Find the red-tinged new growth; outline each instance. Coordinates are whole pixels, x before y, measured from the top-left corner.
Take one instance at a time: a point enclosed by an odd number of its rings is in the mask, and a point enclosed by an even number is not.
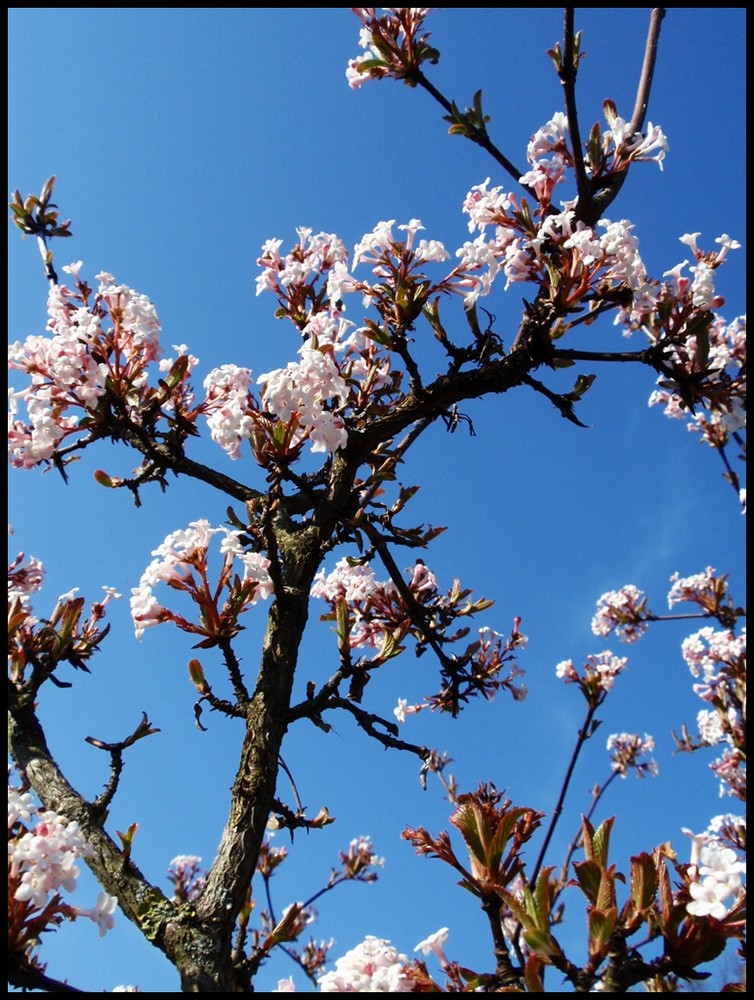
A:
[[[170,620],[184,631],[204,637],[197,645],[206,648],[235,635],[241,627],[238,623],[239,616],[257,603],[258,599],[270,597],[274,589],[268,571],[269,560],[257,553],[244,549],[239,532],[221,526],[213,528],[205,519],[191,523],[187,529],[171,533],[159,547],[151,553],[155,557],[143,574],[139,586],[132,589],[131,610],[137,638],[141,638],[146,628]],[[199,622],[193,622],[159,604],[154,595],[154,589],[161,582],[174,590],[186,593],[198,608]],[[220,546],[223,562],[216,582],[210,580],[208,554],[211,537],[218,534],[223,536]],[[236,559],[241,563],[243,576],[239,576],[234,566]]]
[[[10,681],[19,688],[35,692],[46,679],[54,677],[56,670],[64,661],[81,670],[89,670],[88,663],[109,631],[110,625],[101,626],[109,601],[121,597],[113,588],[105,586],[105,599],[92,603],[88,617],[83,619],[85,603],[84,597],[76,597],[77,588],[59,597],[49,619],[38,619],[33,613],[31,598],[41,588],[44,570],[40,561],[31,556],[25,565],[22,552],[8,568],[8,652]]]

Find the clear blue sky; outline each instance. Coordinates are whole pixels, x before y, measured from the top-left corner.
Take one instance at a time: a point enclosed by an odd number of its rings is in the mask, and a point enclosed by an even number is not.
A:
[[[337,233],[351,247],[380,220],[417,218],[452,250],[469,237],[459,206],[470,187],[486,180],[513,187],[483,152],[448,132],[429,96],[389,81],[348,90],[345,63],[358,53],[358,22],[347,8],[10,8],[9,187],[37,193],[48,175],[57,174],[56,198],[75,238],[53,247],[58,265],[83,258],[86,277],[105,269],[155,301],[167,345],[184,342],[201,359],[196,380],[226,361],[249,366],[256,375],[287,364],[298,347],[294,330],[275,320],[273,296],[255,297],[256,258],[266,238],[293,243],[297,225]],[[422,715],[405,726],[405,738],[448,751],[463,789],[489,778],[519,803],[546,810],[553,806],[583,708],[578,693],[555,679],[554,664],[605,648],[589,631],[596,598],[628,582],[648,591],[651,607],[662,614],[671,573],[694,574],[709,565],[730,573],[731,588],[743,604],[743,520],[716,454],[645,402],[654,385],[649,371],[601,370],[579,413],[589,429],[578,429],[525,389],[467,407],[477,436],[434,429],[406,465],[405,480],[423,486],[406,517],[449,527],[424,557],[447,587],[455,576],[496,602],[484,619],[504,632],[518,614],[531,643],[521,658],[530,692],[526,703],[473,704],[457,722]],[[134,849],[141,870],[167,890],[163,872],[179,852],[212,858],[225,819],[228,789],[235,770],[241,727],[213,715],[206,734],[195,729],[187,671],[191,638],[162,626],[135,642],[126,600],[111,606],[112,633],[90,675],[76,675],[73,689],[43,692],[40,708],[53,747],[77,788],[94,797],[107,779],[107,761],[83,738],[122,739],[145,711],[162,732],[131,751],[109,829],[140,823]],[[376,886],[346,886],[321,901],[316,937],[336,939],[333,958],[373,933],[406,952],[442,925],[451,928],[448,955],[473,968],[493,965],[482,916],[440,863],[418,859],[398,836],[405,825],[447,830],[449,808],[436,784],[421,793],[416,764],[371,744],[343,717],[328,737],[304,722],[291,732],[283,755],[312,814],[325,804],[339,821],[322,833],[298,836],[276,885],[276,909],[316,892],[350,839],[368,833],[388,863]],[[651,163],[636,167],[608,216],[634,221],[646,265],[657,276],[689,255],[677,237],[697,230],[708,247],[721,232],[743,241],[745,220],[745,8],[674,8],[664,21],[649,119],[662,125],[671,147],[662,173]],[[137,459],[106,445],[73,466],[68,488],[55,473],[14,472],[10,485],[11,555],[22,550],[43,560],[48,578],[34,609],[42,615],[74,585],[93,600],[105,583],[128,595],[164,535],[199,517],[222,523],[228,501],[196,483],[175,482],[164,497],[153,488],[137,511],[126,493],[105,492],[92,481],[93,468],[127,475]],[[615,861],[670,839],[682,855],[688,848],[680,826],[699,830],[727,806],[703,760],[673,756],[671,731],[693,721],[700,706],[678,648],[691,626],[656,626],[639,646],[610,645],[631,663],[600,715],[604,724],[584,755],[550,861],[557,864],[596,783],[607,776],[606,736],[617,731],[651,733],[658,743],[659,779],[613,785],[602,814],[618,813]],[[527,139],[561,107],[560,86],[545,51],[562,36],[561,9],[443,8],[427,21],[442,58],[429,75],[440,89],[464,107],[481,86],[494,140],[515,163],[524,164]],[[148,992],[178,992],[177,974],[123,917],[102,943],[88,921],[50,936],[42,951],[51,972],[93,992],[132,982]],[[630,117],[649,9],[577,9],[586,57],[580,71],[581,119],[591,125],[608,96]],[[9,340],[45,331],[47,290],[35,245],[9,226]],[[415,702],[434,689],[433,664],[408,653],[369,685],[370,708],[389,715],[399,695]],[[329,676],[337,659],[333,637],[314,609],[299,668],[298,689]],[[743,249],[718,274],[727,320],[745,312]],[[511,343],[524,292],[516,285],[482,303],[497,316],[495,329]],[[257,487],[263,479],[251,460],[233,464],[207,439],[192,454]],[[250,620],[238,651],[252,672],[264,619]],[[279,976],[304,977],[284,960],[270,962],[258,977],[258,990],[273,988]],[[618,349],[626,343],[607,325],[598,343]],[[93,901],[95,888],[84,880],[76,893],[81,906]]]

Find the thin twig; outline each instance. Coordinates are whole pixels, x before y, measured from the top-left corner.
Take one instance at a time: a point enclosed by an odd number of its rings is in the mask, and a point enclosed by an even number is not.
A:
[[[568,121],[579,202],[589,205],[592,195],[583,155],[578,119],[575,88],[578,69],[574,45],[574,8],[565,8],[564,25],[564,53],[560,73],[560,77],[564,95],[564,102]]]

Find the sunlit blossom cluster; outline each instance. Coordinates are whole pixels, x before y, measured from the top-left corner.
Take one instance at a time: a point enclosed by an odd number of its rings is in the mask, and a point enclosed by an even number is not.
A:
[[[333,603],[342,597],[349,603],[367,600],[379,585],[375,573],[368,563],[350,561],[346,558],[341,558],[329,574],[323,569],[318,572],[311,590],[311,595]]]
[[[201,857],[194,855],[177,855],[170,863],[168,870],[168,878],[174,885],[174,902],[192,901],[198,897],[206,881],[206,877],[201,868]]]
[[[103,586],[104,596],[101,600],[92,602],[86,618],[84,597],[77,597],[78,587],[58,597],[49,618],[39,619],[33,614],[31,599],[41,589],[45,569],[38,559],[31,556],[25,564],[25,555],[21,552],[8,567],[8,665],[10,682],[21,683],[33,673],[41,678],[49,675],[60,663],[67,662],[78,668],[85,668],[86,661],[92,656],[110,628],[102,625],[108,604],[121,596],[113,587]]]
[[[89,856],[92,849],[81,834],[78,823],[70,822],[50,811],[40,811],[31,806],[34,823],[33,828],[21,835],[9,851],[11,875],[20,877],[20,885],[15,894],[15,898],[20,901],[30,900],[37,908],[43,908],[52,894],[62,889],[69,893],[75,889],[80,870],[76,863],[78,859]],[[18,804],[11,802],[11,791],[9,788],[9,821],[11,809],[18,813]],[[24,805],[27,814],[30,808],[27,801]]]
[[[705,745],[713,746],[726,740],[732,743],[734,730],[741,722],[740,713],[731,706],[722,714],[716,710],[701,709],[697,714],[697,727],[700,739]]]
[[[624,779],[632,768],[640,778],[657,775],[659,771],[658,765],[654,759],[644,760],[640,759],[655,750],[655,743],[653,738],[646,733],[643,738],[637,734],[622,733],[609,735],[607,742],[607,749],[611,756],[611,764],[612,770]]]
[[[352,619],[350,637],[350,647],[379,647],[385,631],[405,621],[407,615],[406,608],[393,580],[378,581],[370,566],[342,558],[330,573],[320,570],[314,580],[310,595],[324,600],[334,606],[343,599],[348,604]],[[410,571],[410,578],[407,585],[413,597],[421,603],[437,593],[437,580],[433,573],[422,561],[418,561]]]
[[[741,316],[728,323],[720,316],[712,315],[711,310],[720,308],[725,302],[715,291],[715,271],[724,262],[729,251],[740,248],[740,244],[725,233],[719,237],[720,251],[703,251],[696,245],[700,233],[682,235],[681,241],[693,251],[696,263],[690,267],[691,279],[684,272],[688,259],[665,272],[666,286],[661,296],[663,311],[650,320],[645,316],[633,325],[643,326],[653,342],[664,342],[668,358],[679,374],[673,381],[663,374],[658,379],[659,388],[651,393],[649,406],[662,405],[668,417],[687,420],[688,430],[699,434],[702,440],[714,447],[722,447],[746,425],[746,317]],[[699,333],[699,313],[708,313],[708,322]]]
[[[405,968],[408,964],[408,957],[398,952],[388,941],[369,935],[365,940],[336,961],[335,969],[318,978],[320,992],[414,992],[414,983],[406,974]]]
[[[186,379],[198,360],[186,352],[185,345],[173,345],[182,358],[176,360],[161,358],[160,325],[153,303],[145,296],[123,284],[116,284],[113,276],[105,271],[97,275],[99,286],[95,296],[79,276],[80,261],[62,268],[74,278],[75,290],[59,284],[51,286],[48,296],[48,337],[34,335],[9,346],[8,367],[26,373],[31,379],[26,389],[9,389],[9,460],[14,467],[29,468],[50,460],[69,438],[79,441],[83,432],[93,433],[108,413],[101,410],[103,397],[110,399],[110,408],[136,426],[142,426],[147,413],[151,421],[191,408],[192,395]],[[166,378],[161,389],[148,387],[152,367]],[[18,417],[25,406],[28,424]]]
[[[667,139],[660,126],[653,125],[651,121],[647,123],[646,133],[631,129],[629,123],[618,115],[617,116],[609,105],[606,110],[609,127],[602,134],[602,145],[603,155],[608,156],[612,155],[612,161],[609,165],[610,170],[622,169],[632,161],[656,162],[661,170],[668,147]]]
[[[251,394],[252,375],[250,369],[226,363],[209,373],[203,383],[206,394],[202,407],[212,439],[234,460],[240,458],[242,441],[250,439],[255,428],[258,408]]]
[[[628,662],[627,658],[615,656],[610,650],[587,656],[582,673],[578,671],[572,660],[565,660],[556,665],[556,676],[566,683],[576,683],[584,689],[596,688],[598,691],[607,692],[613,687],[616,677],[624,670]]]
[[[347,433],[343,418],[337,411],[338,403],[348,400],[348,388],[334,360],[327,354],[304,345],[300,351],[300,361],[288,363],[287,367],[260,376],[258,382],[263,383],[262,395],[266,408],[281,420],[289,424],[295,419],[297,426],[292,442],[294,446],[305,437],[310,440],[312,452],[333,452],[347,444]]]
[[[668,594],[668,605],[671,609],[677,604],[685,602],[694,602],[705,608],[710,602],[714,605],[720,597],[724,596],[727,589],[724,578],[716,578],[714,567],[707,567],[705,571],[682,578],[679,573],[675,573],[670,577],[672,586]]]
[[[23,344],[17,342],[9,346],[8,368],[26,372],[30,377],[30,385],[22,391],[9,390],[9,457],[14,467],[31,468],[39,462],[50,458],[61,440],[70,432],[77,430],[80,417],[104,394],[108,369],[104,362],[95,360],[91,349],[101,333],[100,319],[74,300],[74,293],[64,286],[52,286],[48,296],[48,328],[52,333],[51,337],[29,336]],[[25,405],[29,421],[28,426],[15,418],[21,404]]]
[[[257,295],[266,290],[274,292],[285,305],[288,313],[303,327],[312,317],[319,305],[311,299],[311,291],[316,281],[328,272],[335,264],[346,262],[348,254],[344,244],[337,235],[325,233],[314,234],[310,228],[298,227],[299,243],[286,255],[281,254],[282,239],[270,239],[263,245],[261,254],[257,262],[263,269],[256,281]]]
[[[706,690],[714,686],[716,677],[722,667],[744,661],[746,653],[746,632],[744,628],[738,637],[731,630],[717,630],[712,626],[706,626],[682,641],[682,654],[692,674],[696,677],[702,676]]]
[[[409,960],[408,956],[399,952],[386,940],[368,934],[363,942],[336,960],[335,969],[319,977],[317,981],[321,992],[426,992],[420,987],[419,982],[435,985],[425,974],[417,975],[417,969]],[[450,965],[443,948],[449,936],[449,928],[443,927],[417,944],[414,950],[426,956],[433,954],[444,969]],[[297,992],[293,978],[279,980],[277,988],[270,992]],[[414,976],[409,974],[412,969]]]
[[[716,832],[711,823],[708,830],[698,835],[683,829],[692,841],[691,857],[689,871],[689,890],[691,900],[686,907],[688,913],[698,918],[711,917],[723,920],[745,892],[742,878],[745,874],[746,866],[734,849],[716,836]],[[731,817],[721,817],[717,818],[730,822]]]
[[[131,590],[131,611],[137,638],[141,638],[146,628],[167,621],[173,621],[187,631],[205,631],[197,627],[192,627],[185,619],[162,606],[154,596],[154,590],[159,583],[164,583],[174,589],[187,592],[204,612],[204,620],[221,619],[227,607],[221,610],[217,606],[217,596],[224,587],[230,585],[235,560],[242,565],[241,585],[245,587],[244,599],[233,613],[234,617],[254,605],[259,599],[269,597],[274,590],[268,570],[269,561],[259,554],[245,549],[240,539],[240,533],[221,526],[213,527],[204,518],[190,523],[187,529],[173,531],[152,553],[154,558],[142,575],[139,586]],[[210,588],[207,579],[207,558],[210,542],[214,535],[222,535],[220,549],[223,558],[219,586]]]
[[[592,631],[595,635],[606,637],[615,632],[617,638],[624,642],[629,643],[637,640],[647,631],[648,625],[645,618],[646,610],[646,595],[634,585],[625,585],[617,591],[611,591],[602,595],[597,602],[597,611],[592,621]]]
[[[346,71],[347,85],[356,90],[369,80],[391,77],[407,80],[410,84],[414,74],[425,60],[436,62],[439,54],[426,43],[430,33],[421,34],[423,21],[433,8],[383,8],[380,16],[375,8],[351,8],[362,22],[359,37],[359,44],[363,51],[362,55],[348,61]]]
[[[451,256],[440,241],[422,239],[417,243],[415,238],[417,233],[425,228],[419,219],[412,219],[406,224],[397,225],[397,229],[407,235],[401,240],[394,237],[392,229],[397,220],[381,221],[370,234],[365,234],[354,250],[353,264],[354,268],[362,263],[372,266],[376,275],[385,278],[390,276],[390,271],[383,263],[385,255],[402,255],[404,251],[409,251],[412,255],[415,263],[445,262]]]
[[[352,839],[347,852],[340,852],[340,858],[346,878],[358,878],[362,881],[374,881],[377,877],[376,873],[368,872],[371,867],[384,867],[386,859],[377,855],[370,837],[363,836]]]
[[[49,810],[40,809],[29,792],[8,784],[8,833],[9,889],[15,902],[28,905],[29,915],[59,901],[62,893],[70,894],[75,890],[80,872],[77,862],[92,855],[92,848],[83,836],[78,823]],[[87,909],[69,906],[58,906],[59,911],[70,918],[86,916],[97,925],[101,936],[113,927],[117,899],[101,891],[94,907]]]
[[[41,588],[45,570],[43,564],[35,556],[30,556],[25,563],[25,554],[20,552],[8,569],[8,599],[10,604],[18,600],[28,613],[31,608],[31,598]]]
[[[453,283],[464,295],[468,304],[490,292],[494,280],[500,272],[506,277],[506,289],[515,282],[534,281],[546,287],[550,284],[551,257],[558,247],[559,263],[558,296],[570,306],[579,302],[587,292],[608,285],[631,290],[634,296],[634,309],[651,310],[655,301],[639,251],[638,241],[628,220],[612,221],[603,218],[598,225],[604,234],[576,220],[573,208],[569,206],[558,212],[546,213],[538,224],[523,215],[516,196],[497,187],[488,190],[489,178],[483,184],[472,187],[462,205],[469,218],[469,230],[480,234],[472,241],[467,242],[455,254],[461,260]],[[541,175],[549,193],[565,168],[563,161],[558,160],[557,172],[549,163],[548,172]],[[531,173],[521,179],[539,183]],[[493,227],[491,237],[486,233],[487,227]]]
[[[708,706],[698,712],[697,725],[701,744],[711,746],[727,743],[722,755],[709,766],[720,782],[720,794],[746,799],[745,705],[746,675],[746,629],[737,636],[730,630],[716,630],[710,625],[685,639],[682,644],[682,653],[693,675],[699,679],[693,686],[695,692]]]

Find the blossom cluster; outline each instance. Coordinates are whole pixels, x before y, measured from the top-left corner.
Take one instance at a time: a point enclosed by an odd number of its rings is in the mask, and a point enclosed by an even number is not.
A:
[[[318,984],[321,992],[414,992],[414,984],[407,974],[408,957],[398,952],[388,941],[369,935],[365,940],[336,961],[335,969],[318,978]]]
[[[716,630],[709,625],[685,639],[682,644],[682,653],[693,676],[700,679],[693,685],[694,692],[709,706],[701,710],[697,717],[697,724],[702,745],[714,746],[723,743],[727,744],[721,756],[710,765],[720,782],[720,793],[746,799],[745,706],[746,674],[746,629],[737,636],[730,630]]]
[[[613,772],[625,778],[631,769],[635,770],[638,777],[655,776],[660,772],[655,759],[641,760],[643,756],[652,752],[655,748],[654,738],[647,734],[641,737],[637,734],[622,733],[609,735],[607,742],[607,749],[611,755],[611,764]]]
[[[688,830],[682,831],[692,838],[692,851],[688,872],[689,882],[688,889],[691,899],[686,908],[688,913],[699,918],[712,917],[722,921],[746,891],[741,877],[745,874],[746,865],[731,846],[721,838],[718,831],[723,826],[745,829],[745,821],[740,817],[716,817],[704,833],[697,835]]]
[[[97,435],[113,429],[104,425],[115,418],[137,427],[154,428],[160,418],[175,424],[185,417],[189,420],[193,396],[187,382],[188,372],[197,361],[176,344],[180,357],[168,367],[161,365],[160,324],[154,306],[145,296],[122,284],[116,284],[114,276],[104,271],[97,275],[99,286],[95,296],[79,274],[82,264],[80,260],[64,268],[74,279],[75,289],[53,284],[48,294],[48,337],[34,335],[9,346],[8,367],[26,373],[31,381],[24,390],[9,390],[9,460],[14,467],[29,468],[52,458],[68,438],[81,439],[82,434]],[[149,387],[150,372],[165,374],[159,389]],[[20,405],[25,405],[29,423],[18,419]]]
[[[374,649],[373,657],[358,664],[364,670],[376,668],[403,650],[402,642],[409,635],[414,636],[418,656],[431,644],[440,659],[443,687],[439,694],[428,696],[423,703],[409,707],[406,699],[400,699],[394,713],[400,723],[407,717],[426,708],[458,714],[460,703],[475,693],[491,699],[501,687],[507,688],[517,701],[526,697],[526,687],[515,684],[523,672],[513,661],[516,651],[526,646],[527,638],[520,630],[520,619],[516,618],[511,633],[507,638],[487,626],[479,628],[479,637],[470,643],[463,652],[450,657],[443,654],[443,647],[467,636],[469,629],[465,626],[451,634],[450,629],[457,619],[476,614],[492,605],[487,599],[469,600],[470,591],[461,589],[458,579],[446,595],[440,592],[435,574],[420,559],[408,571],[409,579],[400,587],[395,580],[379,581],[367,562],[342,558],[330,573],[320,570],[313,583],[311,595],[329,602],[332,610],[321,618],[336,622],[342,656],[355,649]]]
[[[60,663],[67,662],[80,669],[87,669],[86,664],[110,628],[101,624],[110,601],[122,597],[114,588],[104,585],[105,597],[92,603],[88,617],[84,618],[84,598],[76,596],[78,588],[59,596],[49,619],[38,619],[33,612],[31,599],[41,587],[45,568],[37,558],[31,556],[26,563],[24,554],[20,553],[8,568],[8,654],[9,676],[13,683],[22,684],[27,678],[27,671],[30,666],[37,685],[49,677]]]
[[[131,611],[137,638],[141,638],[146,628],[171,620],[185,631],[205,636],[210,641],[233,635],[238,631],[237,619],[239,615],[273,592],[273,585],[268,571],[269,560],[257,553],[245,549],[239,532],[221,526],[213,527],[204,518],[189,524],[188,528],[171,533],[151,554],[155,557],[143,573],[138,586],[131,590]],[[200,609],[201,624],[195,624],[161,605],[153,594],[158,583],[164,583],[175,590],[187,593]],[[223,559],[218,581],[214,586],[209,584],[207,559],[211,538],[218,534],[222,536],[220,548]],[[240,579],[234,572],[236,561],[241,563],[243,575]],[[217,605],[226,588],[227,594],[222,609]]]
[[[82,834],[78,823],[49,810],[39,809],[29,792],[8,783],[8,803],[9,916],[12,934],[23,940],[22,928],[43,911],[52,923],[55,917],[74,919],[78,916],[87,916],[97,925],[101,937],[114,926],[113,914],[117,904],[117,899],[101,891],[95,905],[88,909],[62,904],[61,893],[70,894],[75,890],[80,871],[77,861],[91,856],[92,848]]]
[[[315,235],[310,228],[300,227],[296,229],[300,240],[288,254],[281,254],[282,239],[266,240],[257,263],[263,270],[256,280],[256,292],[271,291],[277,295],[281,309],[302,331],[321,310],[324,303],[324,292],[316,284],[339,264],[344,264],[348,256],[347,250],[341,239],[335,234],[321,232]]]
[[[597,602],[597,611],[592,621],[592,631],[596,636],[606,637],[614,632],[620,641],[629,643],[638,639],[647,631],[648,625],[646,619],[646,595],[634,585],[625,585],[617,591],[611,591],[602,595]]]
[[[206,418],[212,439],[234,460],[240,459],[242,441],[250,439],[258,424],[259,407],[251,392],[252,373],[250,369],[230,364],[225,364],[211,371],[205,379],[203,385],[206,395],[201,408]]]
[[[168,871],[168,878],[173,884],[174,889],[173,902],[189,902],[197,899],[206,881],[206,877],[201,868],[201,857],[193,855],[179,855],[172,859]]]
[[[377,874],[368,870],[374,866],[383,867],[386,860],[376,854],[370,836],[361,836],[351,841],[347,852],[340,852],[340,860],[343,867],[343,873],[347,879],[357,879],[361,881],[376,881]]]
[[[375,8],[351,8],[362,22],[359,43],[365,54],[349,61],[346,71],[348,85],[356,90],[369,80],[388,78],[403,79],[410,85],[415,85],[416,77],[424,61],[437,62],[440,54],[428,44],[429,32],[422,33],[423,21],[433,8],[385,8],[379,17]]]
[[[343,418],[337,411],[337,404],[348,400],[348,388],[333,358],[324,353],[305,344],[300,351],[301,361],[289,362],[286,368],[262,375],[258,381],[264,382],[263,397],[267,409],[282,421],[291,425],[295,422],[290,446],[295,448],[304,437],[310,441],[312,452],[335,452],[347,444],[347,434]]]
[[[349,637],[350,648],[370,647],[378,648],[382,645],[385,635],[408,624],[408,610],[393,580],[378,581],[371,566],[342,558],[330,573],[319,570],[311,590],[311,596],[323,599],[334,606],[343,599],[346,603],[352,616]],[[412,597],[422,605],[437,597],[438,585],[435,575],[420,559],[411,569],[407,586]]]
[[[20,606],[29,612],[31,608],[31,598],[41,588],[45,571],[43,565],[37,558],[32,556],[25,563],[25,554],[20,552],[8,569],[8,591],[9,605],[18,600]]]
[[[581,673],[575,666],[573,660],[565,660],[556,665],[556,676],[566,683],[574,683],[579,686],[587,699],[591,703],[602,698],[613,686],[616,678],[625,668],[628,662],[627,658],[617,657],[611,651],[607,650],[600,653],[589,655],[586,659]]]
[[[514,282],[531,281],[550,291],[553,302],[565,309],[571,309],[599,287],[602,298],[610,297],[610,289],[630,292],[634,310],[641,314],[651,309],[657,299],[638,251],[638,241],[628,220],[614,222],[604,218],[597,223],[602,234],[576,217],[575,202],[564,201],[559,210],[552,206],[553,193],[575,163],[568,142],[568,116],[559,111],[532,136],[526,151],[530,169],[518,179],[537,199],[539,221],[517,197],[500,187],[488,188],[490,178],[470,190],[462,207],[469,217],[469,232],[479,234],[459,250],[461,281],[466,287],[467,305],[489,292],[498,273],[505,275],[507,288]],[[648,136],[626,134],[626,122],[605,110],[612,127],[601,134],[602,149],[598,162],[586,159],[587,170],[602,177],[625,170],[631,160],[654,160],[661,165],[667,144],[662,131],[650,123]]]
[[[672,609],[676,604],[687,602],[698,604],[701,609],[709,614],[719,617],[722,610],[732,608],[728,595],[727,576],[716,576],[714,567],[707,567],[705,571],[686,577],[682,577],[676,572],[670,578],[672,586],[668,594],[668,606]]]
[[[607,289],[631,291],[635,310],[649,311],[655,302],[631,223],[626,220],[615,222],[603,218],[597,225],[606,232],[600,233],[577,219],[573,206],[546,213],[538,224],[520,204],[516,196],[497,186],[488,190],[489,179],[471,188],[462,207],[469,216],[469,232],[479,232],[474,240],[466,242],[456,255],[460,258],[457,281],[468,306],[479,297],[489,294],[494,280],[501,272],[506,279],[506,289],[515,282],[533,282],[550,291],[553,301],[565,309],[572,309],[599,286],[604,297],[608,295]],[[488,236],[486,227],[491,227],[492,235]],[[551,280],[556,268],[557,281]]]
[[[738,317],[729,323],[711,311],[721,307],[725,301],[716,293],[714,283],[715,271],[725,260],[729,250],[739,248],[740,244],[725,233],[715,240],[722,247],[718,252],[701,250],[697,245],[698,233],[683,235],[680,240],[692,249],[697,264],[690,268],[693,279],[682,273],[689,260],[684,261],[665,273],[666,282],[657,299],[658,310],[651,315],[631,318],[626,333],[637,326],[642,327],[653,343],[665,346],[668,369],[658,377],[658,387],[649,398],[649,406],[662,405],[668,417],[687,420],[689,430],[699,434],[701,440],[714,447],[723,447],[746,426],[746,316]]]

